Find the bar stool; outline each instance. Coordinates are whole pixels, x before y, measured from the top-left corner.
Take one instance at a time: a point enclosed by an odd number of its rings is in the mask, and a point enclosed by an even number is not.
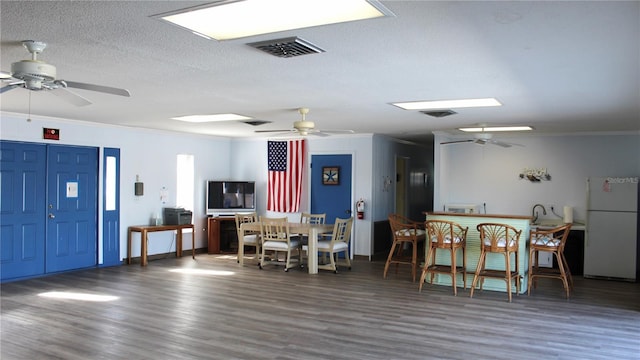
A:
[[[409,264],[412,268],[412,278],[415,283],[417,268],[417,251],[418,243],[425,240],[425,231],[422,227],[422,223],[411,220],[398,214],[390,214],[388,217],[393,236],[393,242],[384,269],[383,278],[386,278],[389,266],[395,262],[397,274],[399,264]],[[409,244],[412,249],[412,255],[408,257],[404,255],[404,244]]]
[[[519,292],[520,288],[520,280],[518,254],[518,243],[522,230],[517,230],[513,227],[509,225],[496,223],[481,223],[476,226],[480,234],[480,243],[481,251],[480,256],[473,280],[470,293],[470,297],[472,297],[478,280],[480,279],[480,291],[486,277],[502,279],[505,280],[507,286],[508,302],[512,302],[512,280],[515,280],[516,286],[516,296]],[[505,264],[504,269],[486,269],[486,258],[488,253],[498,253],[503,255],[505,259]],[[511,271],[511,254],[514,254],[515,260],[515,268]]]
[[[564,288],[567,300],[570,295],[570,290],[573,286],[572,278],[567,261],[564,255],[564,248],[571,228],[571,224],[565,224],[565,225],[546,230],[531,230],[530,235],[530,250],[527,292],[529,296],[531,292],[531,286],[536,287],[538,277],[542,277],[560,279],[563,283]],[[538,254],[540,251],[547,252],[551,252],[556,258],[558,265],[558,269],[538,267]]]
[[[425,224],[428,242],[428,250],[425,261],[420,280],[419,291],[421,291],[427,275],[427,273],[431,274],[430,280],[431,284],[436,273],[451,275],[454,295],[457,296],[457,285],[456,283],[457,273],[461,273],[463,280],[463,289],[466,289],[467,282],[466,269],[466,254],[465,250],[468,227],[463,228],[458,224],[454,222],[442,220],[427,220]],[[451,259],[449,264],[436,264],[436,255],[437,249],[449,250]],[[458,248],[462,253],[462,266],[457,266],[456,261]]]

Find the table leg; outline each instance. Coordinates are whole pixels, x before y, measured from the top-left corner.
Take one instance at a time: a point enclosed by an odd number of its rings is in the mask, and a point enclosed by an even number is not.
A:
[[[182,228],[178,228],[180,229],[177,229],[176,250],[176,256],[177,258],[182,257]]]
[[[238,230],[238,245],[237,262],[241,265],[243,265],[244,253],[244,229],[242,225],[243,224],[240,224],[240,228]]]
[[[318,274],[318,263],[317,244],[319,233],[317,228],[311,227],[308,237],[308,274]]]
[[[127,240],[127,264],[131,264],[131,254],[132,234],[132,230],[129,229],[128,231]]]
[[[141,266],[146,266],[147,264],[147,237],[148,235],[146,230],[143,230],[139,233],[141,233]]]
[[[192,259],[196,260],[195,259],[195,226],[193,226],[191,227],[192,233],[191,237],[192,241]]]

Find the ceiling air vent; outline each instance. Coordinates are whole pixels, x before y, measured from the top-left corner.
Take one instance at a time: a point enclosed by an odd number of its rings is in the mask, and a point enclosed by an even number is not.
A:
[[[326,52],[324,50],[298,37],[289,37],[291,38],[286,38],[250,43],[248,45],[278,57],[287,58],[309,54]]]
[[[251,121],[242,121],[246,124],[254,126],[258,126],[270,123],[272,123],[272,121],[257,120],[253,120]]]
[[[431,111],[425,110],[427,111],[420,111],[423,113],[427,115],[440,118],[441,117],[443,117],[451,115],[456,114],[456,112],[452,110],[437,110]]]

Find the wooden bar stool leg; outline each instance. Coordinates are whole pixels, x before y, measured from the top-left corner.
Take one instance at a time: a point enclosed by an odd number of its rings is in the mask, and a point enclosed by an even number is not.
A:
[[[412,277],[414,283],[416,281],[417,265],[417,242],[414,241],[411,243],[413,248],[412,253]]]
[[[454,296],[457,296],[457,292],[456,275],[457,277],[456,268],[456,257],[455,250],[453,247],[448,250],[450,250],[451,258],[451,273]]]
[[[512,287],[511,277],[510,264],[510,254],[507,250],[507,252],[505,252],[505,264],[507,280],[507,285],[508,301],[511,302],[512,300],[512,295],[511,291]]]

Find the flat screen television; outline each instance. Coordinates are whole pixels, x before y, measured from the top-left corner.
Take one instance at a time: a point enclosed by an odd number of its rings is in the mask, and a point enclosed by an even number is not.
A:
[[[211,216],[220,215],[231,215],[237,212],[244,212],[255,211],[256,207],[255,198],[255,182],[251,181],[221,181],[209,180],[206,184],[206,214]]]

